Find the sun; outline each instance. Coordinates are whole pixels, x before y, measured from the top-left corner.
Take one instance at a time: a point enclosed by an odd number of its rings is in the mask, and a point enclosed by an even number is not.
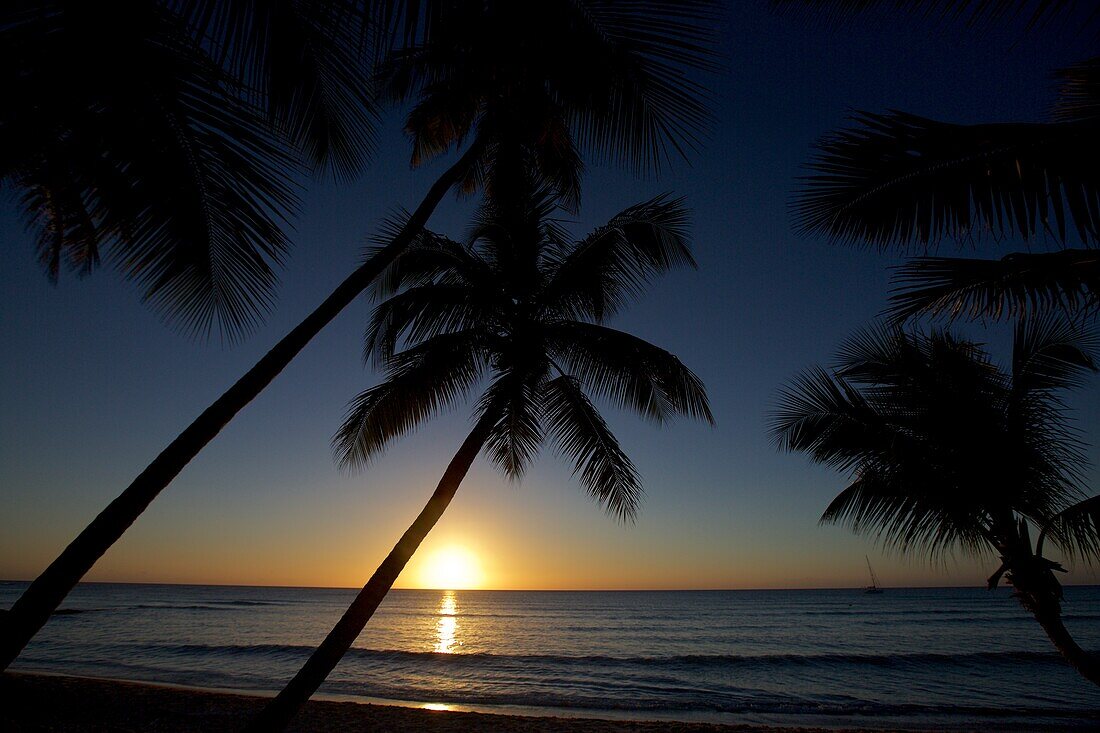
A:
[[[465,548],[457,547],[449,547],[440,550],[428,557],[421,574],[420,587],[444,590],[456,590],[477,588],[480,582],[480,573],[476,557]]]

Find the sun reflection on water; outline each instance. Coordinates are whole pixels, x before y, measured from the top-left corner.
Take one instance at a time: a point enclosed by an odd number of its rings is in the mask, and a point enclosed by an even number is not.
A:
[[[454,653],[460,644],[456,644],[457,618],[456,614],[457,610],[456,597],[454,591],[445,591],[441,599],[438,613],[439,615],[436,628],[436,644],[434,649],[435,653],[443,653],[447,654]]]

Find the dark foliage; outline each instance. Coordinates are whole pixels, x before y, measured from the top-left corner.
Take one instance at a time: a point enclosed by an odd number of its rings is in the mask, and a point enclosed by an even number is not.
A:
[[[1082,443],[1062,400],[1064,391],[1081,385],[1083,377],[1096,370],[1096,337],[1060,320],[1047,317],[1018,326],[1010,371],[998,369],[980,346],[943,332],[916,334],[894,329],[871,330],[854,337],[841,349],[836,369],[807,371],[784,391],[772,420],[772,431],[781,449],[807,453],[813,460],[851,474],[851,483],[830,503],[821,521],[842,523],[901,551],[937,555],[954,550],[980,555],[992,550],[1002,555],[1016,538],[1017,516],[1046,529],[1063,552],[1090,560],[1100,558],[1100,534],[1088,531],[1083,522],[1063,522],[1058,518],[1088,496],[1082,481],[1086,461]]]
[[[285,227],[298,206],[295,179],[312,161],[349,175],[362,164],[370,150],[372,112],[365,95],[367,70],[358,66],[357,48],[333,24],[341,4],[333,2],[164,2],[139,0],[99,3],[58,0],[14,0],[0,12],[0,88],[7,103],[0,117],[0,179],[16,192],[48,272],[55,280],[64,267],[86,275],[104,259],[140,285],[143,295],[165,318],[189,331],[205,333],[216,323],[229,338],[245,334],[270,306],[277,277],[275,271],[288,245]]]
[[[656,171],[697,144],[709,118],[708,95],[693,73],[714,70],[715,3],[705,0],[658,2],[612,0],[495,2],[463,1],[424,4],[414,28],[417,43],[392,55],[383,70],[383,87],[391,99],[414,102],[406,128],[413,140],[413,164],[434,157],[472,136],[475,130],[485,144],[487,152],[466,183],[467,192],[492,181],[498,161],[525,159],[540,170],[569,204],[576,205],[582,165],[581,151],[644,171]]]

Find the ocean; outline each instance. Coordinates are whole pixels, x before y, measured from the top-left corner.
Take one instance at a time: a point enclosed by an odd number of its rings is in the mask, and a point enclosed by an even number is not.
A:
[[[595,592],[394,590],[320,692],[326,697],[492,712],[795,725],[998,730],[1090,729],[1100,726],[1100,689],[1083,680],[1057,655],[1036,622],[1019,607],[1007,589],[889,589],[877,596],[857,590]],[[232,690],[275,692],[289,679],[351,601],[354,590],[82,583],[12,668]],[[1100,650],[1100,587],[1067,587],[1066,624],[1085,649]],[[9,608],[26,583],[0,582],[0,608]]]

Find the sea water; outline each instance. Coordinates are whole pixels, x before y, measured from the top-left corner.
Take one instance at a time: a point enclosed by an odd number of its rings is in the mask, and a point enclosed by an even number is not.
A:
[[[1019,607],[1008,589],[953,588],[949,589],[889,589],[877,596],[856,589],[765,591],[560,592],[393,590],[320,692],[329,697],[489,711],[792,725],[973,729],[1086,729],[1100,727],[1100,690],[1077,675],[1057,654],[1035,621]],[[354,590],[165,585],[81,584],[15,663],[13,669],[274,693],[294,674],[354,597]],[[1065,622],[1083,648],[1100,651],[1100,587],[1067,587]],[[26,583],[0,583],[0,608],[10,607]]]

